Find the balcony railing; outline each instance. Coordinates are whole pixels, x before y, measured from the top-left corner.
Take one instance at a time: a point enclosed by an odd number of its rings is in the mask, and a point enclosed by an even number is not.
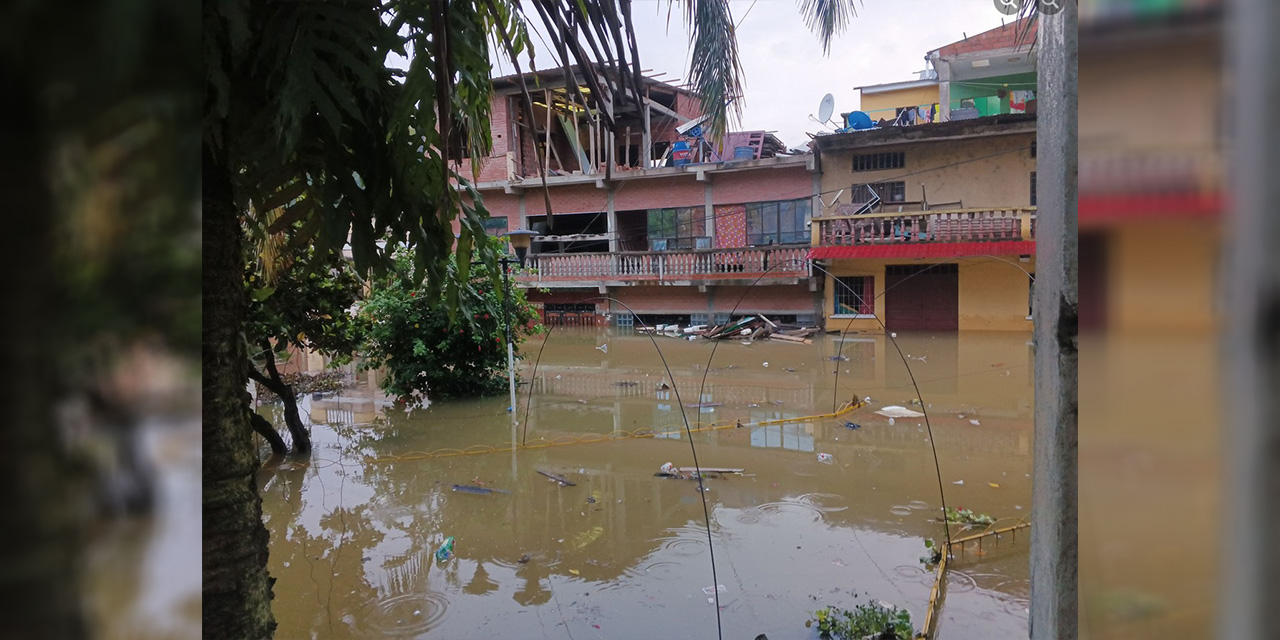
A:
[[[815,240],[816,244],[830,246],[847,246],[877,244],[1016,241],[1035,238],[1035,207],[1017,208],[974,209],[873,214],[827,217],[815,219],[817,230]]]
[[[526,265],[536,272],[519,275],[517,279],[525,283],[620,281],[652,281],[737,279],[775,276],[780,277],[808,276],[807,246],[714,249],[673,252],[633,252],[530,255]]]

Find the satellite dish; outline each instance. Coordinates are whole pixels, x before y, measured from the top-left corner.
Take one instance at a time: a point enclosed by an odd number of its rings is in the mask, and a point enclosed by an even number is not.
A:
[[[827,122],[833,114],[834,106],[834,98],[832,94],[828,92],[822,99],[818,113],[818,119],[823,122]]]

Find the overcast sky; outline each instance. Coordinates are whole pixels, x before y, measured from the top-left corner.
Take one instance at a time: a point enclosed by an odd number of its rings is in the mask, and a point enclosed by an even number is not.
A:
[[[858,106],[857,86],[916,79],[915,72],[925,69],[925,52],[1000,25],[1003,17],[989,0],[864,0],[849,28],[832,43],[830,55],[824,57],[815,35],[804,25],[795,0],[730,0],[734,19],[739,22],[738,37],[741,63],[745,74],[742,130],[771,130],[791,148],[802,146],[810,140],[805,133],[819,130],[819,125],[810,120],[825,93],[834,94],[837,113],[853,110]],[[642,68],[667,73],[658,79],[686,78],[688,66],[688,35],[680,17],[681,6],[674,7],[670,26],[667,21],[668,0],[633,0],[633,12]],[[541,41],[534,35],[539,69],[553,64]],[[494,76],[512,73],[511,64],[499,61]]]

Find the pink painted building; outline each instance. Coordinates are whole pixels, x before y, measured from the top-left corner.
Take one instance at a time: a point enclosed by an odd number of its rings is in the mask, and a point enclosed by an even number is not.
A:
[[[528,109],[516,76],[496,79],[491,125],[493,151],[479,162],[474,181],[490,214],[489,231],[497,235],[519,228],[537,231],[525,271],[516,277],[551,324],[633,323],[628,307],[647,322],[715,322],[759,312],[783,321],[816,322],[823,294],[806,261],[811,213],[817,208],[818,172],[811,153],[792,154],[768,132],[735,132],[712,145],[684,135],[697,123],[697,99],[686,90],[646,77],[644,104],[606,105],[618,123],[611,133],[598,124],[602,114],[569,88],[559,72],[526,74],[533,109]]]

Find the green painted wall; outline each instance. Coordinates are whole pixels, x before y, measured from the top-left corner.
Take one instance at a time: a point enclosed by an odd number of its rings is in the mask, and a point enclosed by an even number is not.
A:
[[[996,96],[997,91],[1006,83],[1009,91],[1036,89],[1037,74],[1032,72],[978,79],[973,81],[952,81],[950,89],[951,109],[960,109],[964,100],[972,99],[981,116],[1004,114],[1010,113],[1008,94],[1002,99]]]

